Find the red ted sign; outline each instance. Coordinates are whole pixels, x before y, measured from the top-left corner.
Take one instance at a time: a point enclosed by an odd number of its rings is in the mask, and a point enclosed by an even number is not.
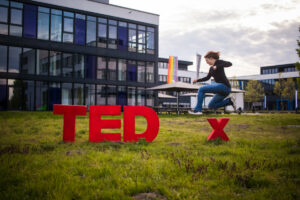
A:
[[[156,137],[158,133],[159,129],[159,119],[156,113],[153,109],[143,106],[124,106],[123,138],[125,142],[134,142],[139,140],[139,138],[145,138],[145,140],[149,142],[153,141]],[[90,106],[89,121],[89,142],[116,141],[121,141],[121,133],[101,133],[102,129],[121,129],[121,119],[101,119],[101,116],[108,115],[121,115],[121,106],[116,105],[110,106]],[[87,108],[86,106],[58,105],[54,105],[53,110],[53,114],[64,115],[63,136],[63,141],[67,142],[75,142],[75,130],[76,116],[85,116]],[[142,116],[146,118],[147,122],[147,128],[145,132],[140,134],[135,133],[135,116]]]

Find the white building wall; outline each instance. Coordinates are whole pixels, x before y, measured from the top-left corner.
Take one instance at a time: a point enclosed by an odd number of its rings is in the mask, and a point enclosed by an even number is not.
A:
[[[107,15],[120,18],[123,18],[136,21],[143,22],[156,25],[159,25],[159,15],[145,12],[132,9],[109,4],[101,3],[96,2],[87,0],[35,0],[33,1],[40,2],[50,4],[81,10],[92,12],[99,14]]]

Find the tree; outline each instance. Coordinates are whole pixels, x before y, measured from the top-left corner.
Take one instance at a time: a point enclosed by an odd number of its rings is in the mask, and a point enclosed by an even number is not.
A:
[[[273,90],[274,94],[275,94],[281,98],[279,99],[283,99],[283,92],[286,84],[285,83],[284,79],[281,78],[281,73],[279,73],[279,77],[278,81],[275,82],[274,88]],[[283,111],[283,101],[281,101],[281,108]]]
[[[264,93],[264,89],[259,81],[255,80],[249,80],[245,89],[246,90],[245,97],[245,101],[247,102],[251,102],[252,104],[252,109],[253,107],[253,102],[256,102],[262,100],[265,94]]]
[[[282,93],[282,97],[286,99],[289,99],[291,102],[294,98],[295,96],[295,92],[296,86],[295,88],[295,83],[292,78],[288,78],[284,83],[285,84],[284,89]]]

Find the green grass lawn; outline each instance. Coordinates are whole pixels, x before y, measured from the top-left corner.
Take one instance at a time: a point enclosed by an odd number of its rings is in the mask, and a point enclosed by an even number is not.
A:
[[[0,112],[0,199],[131,199],[141,193],[151,193],[156,195],[157,199],[276,199],[300,199],[300,115],[294,114],[267,114],[252,116],[224,115],[180,116],[160,115],[160,128],[158,136],[153,142],[149,143],[142,140],[136,143],[116,143],[112,142],[94,143],[88,142],[89,133],[89,117],[77,117],[75,144],[62,142],[63,117],[59,115],[54,115],[50,112]],[[229,143],[219,140],[207,142],[206,139],[212,130],[206,119],[212,117],[229,117],[230,121],[224,129],[230,139]],[[143,132],[146,127],[146,119],[139,117],[136,122],[136,132]],[[123,130],[110,130],[117,133]]]

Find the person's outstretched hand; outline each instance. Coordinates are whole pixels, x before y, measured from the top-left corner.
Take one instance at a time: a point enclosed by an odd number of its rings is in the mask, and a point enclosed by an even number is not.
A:
[[[196,78],[194,81],[193,79],[193,84],[197,82]]]

